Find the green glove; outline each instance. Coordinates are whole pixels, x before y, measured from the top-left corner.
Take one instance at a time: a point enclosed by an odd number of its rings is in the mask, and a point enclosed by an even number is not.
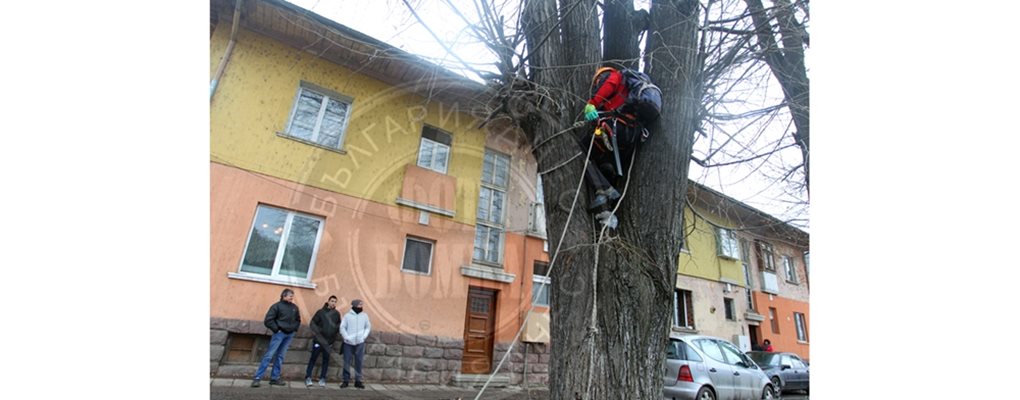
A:
[[[591,121],[597,119],[598,115],[594,105],[590,104],[587,104],[583,110],[585,117],[586,120]]]

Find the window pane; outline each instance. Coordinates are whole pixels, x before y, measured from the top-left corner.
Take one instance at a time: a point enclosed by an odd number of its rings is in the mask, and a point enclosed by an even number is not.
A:
[[[484,221],[489,221],[489,212],[492,193],[492,190],[484,187],[480,188],[479,201],[477,211],[477,219]]]
[[[287,213],[281,210],[269,207],[259,206],[256,213],[255,222],[251,232],[240,271],[245,272],[263,274],[267,275],[271,274],[285,223]]]
[[[492,201],[491,210],[488,217],[490,221],[496,224],[502,224],[503,219],[502,214],[505,194],[502,192],[495,189],[492,193]]]
[[[292,222],[280,270],[280,275],[302,278],[308,278],[315,242],[319,228],[320,221],[313,219],[295,215]]]
[[[501,187],[505,187],[507,186],[509,171],[509,159],[503,156],[497,155],[496,158],[496,173],[495,177],[494,184]]]
[[[434,168],[437,172],[446,173],[449,154],[449,147],[441,144],[436,144],[435,147]]]
[[[535,305],[544,306],[549,306],[549,291],[548,284],[541,282],[533,282],[532,292],[532,296]]]
[[[486,260],[495,263],[499,261],[499,249],[500,235],[501,231],[497,229],[489,229],[488,240],[487,252],[486,256]]]
[[[317,121],[320,108],[323,100],[323,96],[308,90],[302,89],[298,100],[298,104],[289,130],[288,135],[306,140],[311,140],[313,131]]]
[[[473,259],[478,260],[485,260],[485,247],[486,239],[488,236],[488,227],[481,225],[476,225],[476,234],[474,244]]]
[[[434,142],[424,138],[421,141],[420,147],[418,155],[418,160],[417,165],[422,167],[431,169],[433,161],[432,154],[433,154]]]
[[[432,243],[408,239],[406,243],[403,264],[403,270],[415,271],[425,273],[429,273],[429,265],[431,258]]]
[[[704,339],[700,340],[695,340],[694,344],[705,353],[708,357],[720,362],[726,363],[727,362],[722,352],[719,348],[715,341]]]
[[[348,105],[337,101],[333,99],[329,99],[317,140],[321,144],[327,147],[336,148],[340,148],[340,139],[347,113]]]
[[[744,362],[741,352],[728,342],[718,341],[717,343],[720,347],[726,357],[728,364],[735,365],[739,362]]]
[[[486,150],[484,157],[483,163],[482,182],[492,184],[494,181],[493,176],[495,167],[494,166],[494,154]]]
[[[691,349],[690,345],[684,342],[681,342],[681,347],[685,356],[688,361],[702,362],[703,360],[695,351]]]

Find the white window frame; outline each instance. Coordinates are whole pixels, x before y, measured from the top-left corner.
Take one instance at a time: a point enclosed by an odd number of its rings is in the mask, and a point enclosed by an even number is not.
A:
[[[481,195],[482,190],[485,189],[502,193],[500,206],[501,214],[498,221],[493,221],[478,219],[476,210],[476,232],[475,239],[477,242],[477,231],[481,226],[488,230],[494,230],[498,231],[499,239],[496,250],[495,261],[490,260],[488,246],[482,246],[483,255],[481,260],[474,258],[474,246],[472,249],[472,257],[473,261],[484,264],[502,267],[504,253],[503,249],[505,242],[505,236],[504,223],[507,214],[506,203],[509,186],[511,165],[512,160],[510,156],[492,149],[486,148],[483,157],[483,162],[485,157],[491,155],[493,160],[492,182],[486,182],[483,169],[483,175],[480,182],[478,208],[482,208]],[[498,167],[499,163],[497,162],[500,157],[506,158],[507,176],[506,186],[501,186],[495,183],[495,177],[499,174]],[[490,196],[488,204],[484,205],[489,211],[490,216],[495,196]],[[478,244],[474,242],[473,246]]]
[[[767,241],[755,240],[755,246],[759,249],[758,253],[759,257],[759,268],[766,271],[776,271],[774,260],[775,256],[775,250],[773,245]]]
[[[795,324],[797,332],[797,340],[803,342],[807,342],[808,338],[806,330],[806,322],[804,314],[796,312],[793,312],[794,316]]]
[[[737,260],[741,259],[739,241],[736,235],[732,230],[720,227],[716,227],[717,254],[722,257]]]
[[[452,155],[451,146],[431,139],[424,136],[425,132],[425,129],[432,129],[437,131],[442,134],[450,136],[452,143],[452,136],[450,133],[434,127],[426,125],[423,129],[418,151],[416,164],[420,167],[434,171],[443,174],[447,174],[449,167],[450,159]],[[421,157],[427,143],[431,146],[431,156],[432,165],[423,165],[423,158]],[[442,168],[435,166],[437,158],[438,150],[440,147],[446,149],[446,156]]]
[[[540,264],[544,264],[547,275],[549,272],[549,264],[546,262],[536,261],[533,262],[532,275],[532,279],[533,283],[532,288],[532,305],[542,307],[550,307],[551,299],[550,289],[551,281],[551,277],[538,274],[534,265]],[[548,300],[545,304],[538,301],[536,285],[544,285],[543,293]]]
[[[325,218],[313,215],[260,203],[256,208],[256,212],[252,218],[252,222],[249,228],[243,251],[238,266],[237,272],[228,274],[228,276],[238,278],[253,278],[253,280],[283,283],[297,283],[303,285],[309,285],[314,272],[318,250],[325,227]],[[274,260],[273,267],[269,275],[241,270],[245,259],[258,216],[258,211],[263,208],[268,208],[288,213],[287,214]],[[300,278],[279,274],[283,259],[282,255],[289,237],[293,219],[297,215],[305,218],[317,220],[319,225],[314,244],[307,274],[305,278]]]
[[[686,323],[689,319],[693,324],[693,315],[687,315],[687,299],[683,294],[688,291],[683,289],[675,288],[674,290],[673,303],[673,326],[676,327],[690,329],[695,329],[693,325],[687,325]],[[693,302],[693,294],[691,291],[691,299]]]
[[[343,147],[346,136],[347,127],[351,118],[353,106],[353,98],[340,94],[328,89],[307,82],[301,81],[298,90],[293,102],[292,107],[285,130],[282,135],[293,140],[330,150],[343,151]],[[305,139],[292,135],[291,131],[302,94],[305,90],[323,96],[323,98],[310,139]],[[321,126],[329,100],[333,100],[345,104],[347,107],[344,120],[340,130],[336,148],[322,144],[317,141],[320,131]]]
[[[785,278],[788,283],[799,284],[795,268],[795,264],[793,258],[789,256],[782,256],[782,260],[784,267]]]
[[[431,240],[410,236],[406,236],[405,239],[403,253],[401,259],[401,272],[420,275],[431,275],[431,268],[433,264],[436,242]],[[414,270],[404,268],[407,255],[408,243],[411,241],[427,244],[429,245],[428,264],[427,269],[425,272]]]

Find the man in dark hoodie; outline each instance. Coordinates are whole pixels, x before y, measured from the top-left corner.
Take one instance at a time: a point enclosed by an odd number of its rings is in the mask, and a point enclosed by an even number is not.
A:
[[[296,332],[300,326],[300,315],[298,307],[293,303],[294,293],[292,289],[284,289],[281,294],[281,300],[270,307],[265,317],[264,324],[273,334],[268,348],[255,374],[251,387],[259,387],[261,379],[271,360],[273,361],[273,368],[271,374],[270,385],[286,385],[280,380],[281,368],[285,354]]]
[[[327,302],[313,317],[309,326],[314,334],[311,356],[307,366],[305,380],[306,386],[312,386],[312,374],[318,355],[322,353],[322,366],[320,372],[319,387],[326,387],[326,379],[332,347],[339,332],[339,327],[341,319],[340,313],[336,310],[337,296],[330,296]]]

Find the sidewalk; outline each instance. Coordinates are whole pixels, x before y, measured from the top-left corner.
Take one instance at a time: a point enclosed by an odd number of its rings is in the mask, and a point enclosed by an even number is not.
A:
[[[365,383],[366,389],[358,389],[351,386],[340,390],[340,382],[329,382],[325,388],[315,385],[306,388],[304,381],[287,381],[287,386],[270,386],[267,380],[262,380],[260,388],[250,388],[251,379],[214,378],[211,382],[211,400],[266,399],[346,399],[441,400],[473,400],[478,393],[479,389],[434,385],[396,384],[381,384]],[[496,388],[488,387],[481,398],[488,400],[548,400],[548,390],[528,390],[517,388]]]

